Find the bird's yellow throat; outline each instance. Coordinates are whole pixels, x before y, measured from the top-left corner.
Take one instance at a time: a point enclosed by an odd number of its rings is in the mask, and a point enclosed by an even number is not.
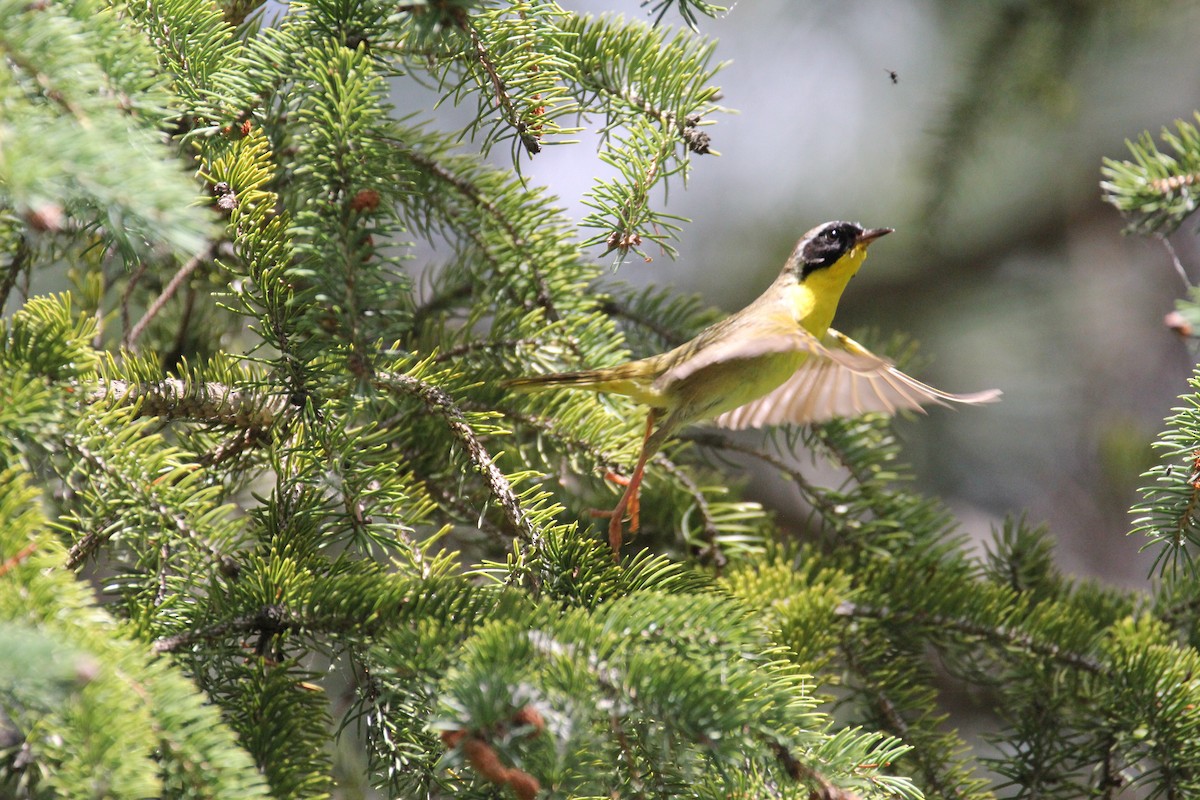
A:
[[[864,245],[858,245],[828,268],[814,270],[804,277],[793,274],[796,279],[785,291],[795,319],[808,331],[818,338],[823,337],[831,324],[837,309],[838,303],[850,279],[857,273],[865,258],[867,249]]]

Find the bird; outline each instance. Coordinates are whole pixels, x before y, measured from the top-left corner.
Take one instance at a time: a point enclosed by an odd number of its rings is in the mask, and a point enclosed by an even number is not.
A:
[[[691,340],[669,351],[611,367],[519,377],[505,382],[507,389],[523,392],[551,389],[580,389],[627,396],[649,409],[640,454],[630,478],[618,480],[625,489],[613,512],[598,512],[609,517],[608,542],[617,560],[624,540],[624,517],[629,512],[631,533],[638,532],[639,488],[648,462],[670,437],[686,425],[712,419],[718,427],[734,430],[784,424],[808,424],[877,412],[892,414],[902,410],[922,410],[926,404],[981,404],[996,401],[1002,393],[995,389],[969,394],[950,394],[923,383],[830,326],[848,281],[859,271],[871,244],[894,230],[890,228],[865,228],[854,222],[832,221],[813,228],[801,237],[775,281],[745,308],[705,328]]]

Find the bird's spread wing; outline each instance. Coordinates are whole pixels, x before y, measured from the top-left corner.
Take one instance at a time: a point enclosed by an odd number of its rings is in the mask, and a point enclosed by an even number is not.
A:
[[[719,427],[738,429],[788,423],[800,424],[824,421],[836,417],[852,417],[871,412],[894,413],[901,410],[922,410],[923,405],[956,403],[975,404],[991,402],[999,397],[1000,391],[992,390],[971,394],[952,394],[934,388],[902,372],[887,360],[874,355],[853,340],[831,329],[824,339],[790,378],[773,391],[758,399],[718,416],[715,421]]]
[[[801,330],[756,337],[748,341],[731,337],[727,340],[714,342],[699,349],[694,355],[681,359],[677,365],[663,373],[654,383],[655,387],[664,387],[677,384],[710,367],[739,360],[751,360],[773,354],[803,352],[816,357],[844,364],[851,369],[869,371],[881,360],[860,346],[854,351],[845,349],[836,344],[834,351],[809,332]]]

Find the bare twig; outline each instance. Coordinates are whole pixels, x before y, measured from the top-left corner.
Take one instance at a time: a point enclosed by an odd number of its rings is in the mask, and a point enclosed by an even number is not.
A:
[[[146,328],[196,269],[202,264],[212,260],[220,243],[214,241],[203,251],[194,256],[178,270],[159,296],[150,305],[142,317],[125,335],[122,345],[127,348],[131,348]]]
[[[150,263],[146,260],[139,260],[133,272],[126,280],[120,303],[120,316],[122,329],[127,337],[130,330],[129,306],[133,294],[147,270]]]
[[[15,286],[18,276],[28,267],[31,254],[27,237],[23,235],[18,238],[17,243],[7,270],[0,282],[0,311],[2,311],[12,290]]]
[[[1173,245],[1168,237],[1164,235],[1159,235],[1158,237],[1167,251],[1172,261],[1174,267],[1187,289],[1192,289],[1192,284],[1182,263]]]
[[[678,434],[677,438],[691,441],[701,446],[739,453],[753,457],[780,471],[795,483],[809,503],[827,520],[834,521],[841,519],[843,515],[838,512],[836,505],[828,501],[815,485],[808,481],[799,470],[781,458],[763,450],[742,443],[723,435],[710,430],[699,429],[690,431],[686,430]]]
[[[190,646],[201,641],[210,641],[222,638],[232,633],[242,633],[257,632],[274,635],[301,624],[301,620],[296,613],[282,606],[265,606],[253,614],[248,614],[199,630],[187,631],[176,635],[158,638],[151,647],[156,653],[173,652]]]
[[[719,570],[726,565],[727,560],[718,543],[720,532],[711,511],[711,507],[703,492],[693,479],[673,461],[660,453],[653,458],[655,463],[679,482],[692,497],[702,521],[704,536],[707,546],[700,553],[701,559],[712,564]]]

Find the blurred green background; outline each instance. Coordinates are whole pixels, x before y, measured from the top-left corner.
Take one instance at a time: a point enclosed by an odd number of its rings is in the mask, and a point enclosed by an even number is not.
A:
[[[674,185],[665,208],[694,220],[682,233],[677,260],[649,251],[654,261],[627,260],[616,278],[701,292],[714,304],[732,312],[759,293],[773,278],[799,234],[822,221],[841,218],[897,228],[897,233],[878,244],[843,301],[836,326],[850,333],[871,329],[876,344],[901,331],[920,341],[916,375],[950,392],[1003,388],[1003,402],[986,408],[934,409],[928,417],[897,423],[922,489],[944,496],[972,536],[984,537],[1009,514],[1051,525],[1063,570],[1132,586],[1145,581],[1150,562],[1127,532],[1140,474],[1154,458],[1149,446],[1192,373],[1189,346],[1161,322],[1185,288],[1163,243],[1122,235],[1123,220],[1100,196],[1101,158],[1126,158],[1125,140],[1191,115],[1200,103],[1200,52],[1193,46],[1200,15],[1195,3],[884,0],[824,3],[760,0],[738,3],[718,20],[700,20],[700,32],[720,40],[716,57],[733,62],[718,76],[726,106],[738,110],[707,129],[721,157],[696,157],[688,186]],[[530,181],[550,186],[577,220],[585,213],[577,201],[603,167],[586,146],[548,148],[521,169]],[[1200,276],[1191,228],[1171,238],[1186,269]],[[784,510],[796,500],[766,477],[751,487]],[[573,10],[600,12],[620,3],[564,3]],[[625,16],[647,18],[649,10],[629,1]]]

